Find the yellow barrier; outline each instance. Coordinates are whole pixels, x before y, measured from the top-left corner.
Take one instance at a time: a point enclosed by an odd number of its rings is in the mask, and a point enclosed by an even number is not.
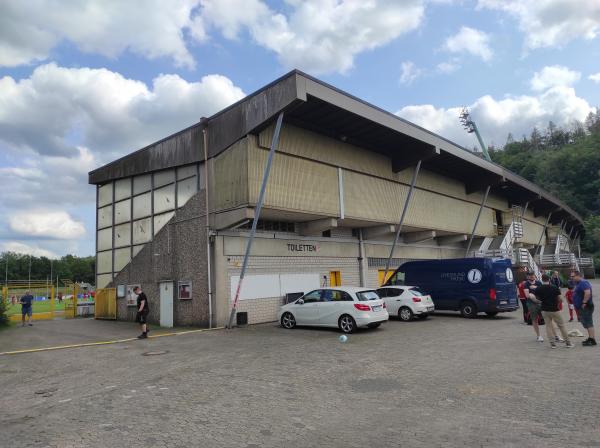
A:
[[[96,291],[95,300],[95,319],[110,319],[115,320],[117,317],[116,294],[116,288],[103,288]]]

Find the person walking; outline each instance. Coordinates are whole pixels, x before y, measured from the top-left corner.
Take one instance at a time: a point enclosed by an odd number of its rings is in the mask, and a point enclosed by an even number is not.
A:
[[[28,318],[28,325],[32,327],[32,303],[34,298],[29,290],[20,298],[20,303],[22,306],[22,326],[25,327],[26,315]]]
[[[590,282],[584,279],[580,271],[574,271],[574,279],[576,286],[574,290],[573,299],[575,309],[579,311],[579,320],[582,325],[588,332],[588,338],[582,342],[582,346],[596,346],[595,333],[593,322],[593,317],[594,307],[592,289]]]
[[[140,323],[142,332],[138,337],[138,339],[143,339],[148,337],[147,317],[150,311],[148,300],[145,294],[139,286],[134,287],[134,292],[137,296],[137,306],[138,310],[137,313],[136,320]]]
[[[573,345],[569,338],[560,310],[560,304],[562,300],[560,289],[551,283],[551,277],[545,274],[542,277],[542,285],[536,288],[535,293],[536,298],[541,302],[541,311],[545,321],[546,327],[546,334],[552,349],[556,349],[557,336],[554,327],[555,322],[561,334],[563,339],[566,343],[566,348],[572,348]]]
[[[524,286],[525,294],[527,298],[527,303],[529,318],[530,319],[535,333],[537,337],[537,341],[541,343],[545,340],[540,334],[539,327],[539,320],[541,316],[541,302],[534,294],[536,289],[543,285],[540,281],[536,279],[534,272],[528,272],[526,281]]]

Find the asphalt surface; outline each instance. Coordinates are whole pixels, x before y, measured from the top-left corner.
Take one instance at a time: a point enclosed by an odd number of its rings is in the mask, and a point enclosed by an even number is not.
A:
[[[600,447],[600,348],[581,347],[581,337],[574,340],[576,347],[551,350],[547,344],[536,343],[532,329],[522,323],[520,311],[493,318],[464,319],[455,314],[438,314],[429,320],[406,323],[392,320],[376,330],[359,331],[342,344],[336,330],[308,329],[285,330],[270,324],[89,347],[15,355],[0,355],[0,447],[355,447],[374,446],[443,447],[465,446],[500,447]],[[1,351],[137,336],[138,328],[133,324],[87,320],[52,321],[0,332]],[[576,322],[568,327],[582,329]]]

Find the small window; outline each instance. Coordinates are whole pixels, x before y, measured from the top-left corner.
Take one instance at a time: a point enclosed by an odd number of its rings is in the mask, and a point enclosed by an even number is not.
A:
[[[345,291],[335,290],[326,289],[322,291],[322,295],[321,297],[323,301],[327,302],[331,301],[334,302],[349,301],[353,301],[352,297]]]
[[[380,289],[379,289],[376,291],[380,298],[384,298],[388,296],[388,289],[384,288]]]
[[[392,285],[404,285],[405,283],[405,273],[403,272],[397,271],[390,277],[389,284]]]
[[[331,237],[331,230],[326,230],[322,232],[322,237]]]
[[[419,297],[425,294],[424,293],[421,289],[420,289],[416,287],[411,287],[413,288],[409,288],[410,293],[414,295],[415,296]]]
[[[358,296],[359,301],[365,301],[376,300],[380,299],[376,291],[362,291],[357,293],[357,298]]]
[[[303,299],[304,303],[315,303],[320,301],[321,299],[321,290],[315,290],[305,295],[302,299]]]
[[[395,288],[389,288],[388,291],[388,297],[396,297],[401,296],[404,292],[404,290],[403,289]]]

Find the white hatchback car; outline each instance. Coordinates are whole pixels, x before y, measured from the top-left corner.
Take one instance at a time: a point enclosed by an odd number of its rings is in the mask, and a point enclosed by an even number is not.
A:
[[[435,309],[434,304],[430,296],[422,292],[418,287],[410,286],[386,286],[377,289],[377,293],[385,302],[390,315],[397,315],[403,321],[410,321],[416,316],[421,319],[426,319],[429,315],[433,313]]]
[[[284,328],[290,329],[298,325],[307,326],[338,327],[343,333],[351,333],[356,329],[362,327],[375,328],[389,319],[385,303],[373,289],[354,287],[333,287],[318,289],[310,292],[293,302],[282,306],[278,314],[278,320]]]

